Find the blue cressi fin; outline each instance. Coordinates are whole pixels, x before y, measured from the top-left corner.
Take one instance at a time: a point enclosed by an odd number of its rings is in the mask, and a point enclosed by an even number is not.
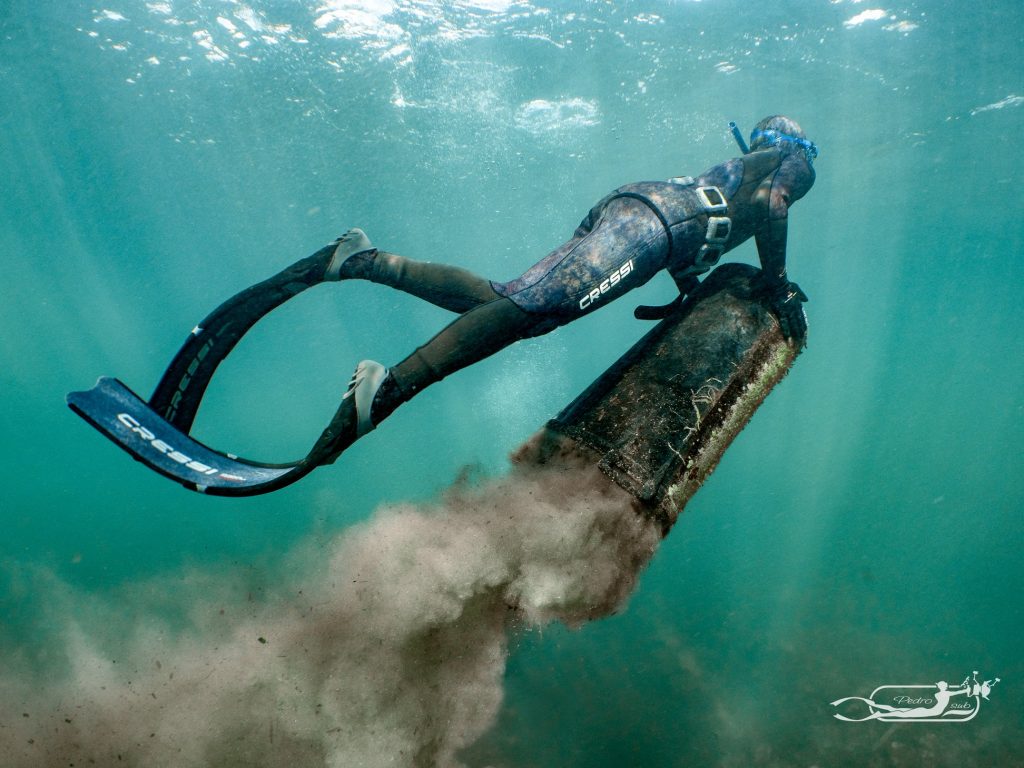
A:
[[[338,435],[344,433],[352,414],[344,400],[306,457],[287,464],[270,464],[251,461],[207,447],[190,436],[193,422],[211,379],[220,364],[257,321],[288,300],[324,280],[325,266],[337,248],[337,241],[314,254],[295,263],[274,276],[235,295],[196,325],[168,366],[148,403],[117,379],[103,376],[92,390],[72,392],[66,397],[69,406],[97,429],[145,465],[195,491],[221,496],[247,496],[271,492],[297,481],[318,466],[334,462],[340,452]]]
[[[291,464],[273,465],[249,461],[213,450],[180,431],[152,410],[148,404],[115,377],[101,377],[93,389],[68,393],[67,404],[98,430],[142,463],[191,490],[217,495],[242,496],[264,493],[288,485],[306,474],[316,465],[306,466],[302,461]]]

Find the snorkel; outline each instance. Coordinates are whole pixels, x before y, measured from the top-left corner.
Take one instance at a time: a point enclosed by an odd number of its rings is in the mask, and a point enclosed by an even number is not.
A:
[[[749,154],[750,150],[745,141],[740,130],[735,121],[730,121],[728,125],[733,136],[743,154]]]

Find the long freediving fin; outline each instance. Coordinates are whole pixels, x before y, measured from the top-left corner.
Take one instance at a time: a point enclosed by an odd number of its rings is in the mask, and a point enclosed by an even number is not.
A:
[[[178,482],[191,490],[218,495],[240,496],[264,493],[290,484],[306,474],[315,466],[299,462],[281,465],[271,465],[248,461],[212,450],[179,430],[156,413],[121,381],[110,377],[101,377],[93,389],[69,393],[67,400],[69,406],[102,433],[138,460],[161,474]]]
[[[333,244],[312,255],[295,263],[268,279],[244,290],[224,302],[198,324],[166,369],[149,402],[154,410],[184,432],[190,431],[201,401],[216,369],[257,321],[291,298],[322,281],[326,262],[334,251]]]
[[[214,495],[245,496],[265,493],[290,485],[320,465],[333,462],[337,455],[336,438],[351,415],[351,405],[342,402],[329,424],[304,459],[282,465],[255,462],[209,448],[189,435],[197,411],[216,369],[250,328],[263,316],[306,289],[323,281],[325,265],[335,250],[333,244],[224,302],[195,328],[167,368],[148,404],[118,379],[102,376],[93,389],[69,393],[66,400],[70,408],[139,461],[191,490]]]

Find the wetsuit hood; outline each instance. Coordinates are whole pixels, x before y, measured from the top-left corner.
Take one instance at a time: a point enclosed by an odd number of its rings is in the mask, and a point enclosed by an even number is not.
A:
[[[803,154],[808,164],[813,166],[813,162],[818,154],[818,149],[815,144],[807,139],[803,130],[797,122],[785,116],[775,115],[763,119],[757,123],[751,134],[750,151],[755,151],[775,146],[786,155],[798,152]]]

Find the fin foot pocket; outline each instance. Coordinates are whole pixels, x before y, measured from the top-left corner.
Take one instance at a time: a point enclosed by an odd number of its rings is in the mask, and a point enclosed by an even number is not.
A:
[[[377,250],[363,230],[353,227],[340,237],[337,242],[337,246],[325,272],[324,281],[338,281],[344,279],[360,278],[372,262]]]

